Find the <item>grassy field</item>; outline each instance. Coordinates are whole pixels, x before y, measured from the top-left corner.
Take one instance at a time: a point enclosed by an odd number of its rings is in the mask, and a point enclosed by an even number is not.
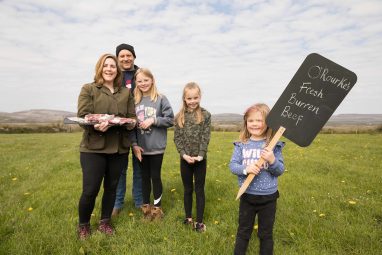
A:
[[[95,232],[90,239],[81,242],[76,239],[76,226],[78,222],[77,205],[81,190],[81,174],[78,149],[81,133],[37,134],[0,134],[0,254],[232,254],[237,226],[238,202],[234,200],[238,190],[236,177],[230,173],[228,166],[233,147],[232,143],[239,133],[214,132],[210,142],[206,186],[206,201],[205,220],[207,232],[199,234],[182,225],[183,215],[182,186],[179,171],[179,161],[172,139],[174,133],[170,132],[162,173],[164,187],[163,206],[166,215],[162,222],[142,223],[140,212],[134,208],[131,198],[131,177],[129,168],[126,206],[120,216],[114,220],[117,233],[114,237],[107,237]],[[308,148],[301,148],[288,141],[284,151],[287,172],[279,178],[280,194],[274,232],[275,244],[275,254],[382,254],[382,134],[362,134],[356,135],[320,134]],[[258,243],[255,230],[250,243],[248,254],[258,254]],[[100,209],[99,195],[91,224],[94,230],[99,219]]]

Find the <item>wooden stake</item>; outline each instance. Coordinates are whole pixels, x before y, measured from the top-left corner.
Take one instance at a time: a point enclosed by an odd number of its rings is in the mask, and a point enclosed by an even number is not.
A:
[[[273,150],[276,144],[281,137],[285,130],[285,128],[281,126],[280,127],[273,137],[270,142],[266,148]],[[240,188],[237,195],[236,200],[240,198],[242,194],[244,194],[248,187],[251,182],[255,176],[254,174],[249,174],[248,176]],[[265,160],[261,157],[256,163],[259,167],[260,169],[262,166],[265,162]]]

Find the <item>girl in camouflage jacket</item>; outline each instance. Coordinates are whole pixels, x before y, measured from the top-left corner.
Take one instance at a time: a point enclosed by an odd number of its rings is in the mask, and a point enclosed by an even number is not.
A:
[[[204,185],[205,187],[207,149],[210,138],[211,114],[206,110],[200,106],[201,94],[200,87],[195,82],[191,82],[185,85],[182,98],[183,104],[181,109],[175,118],[174,141],[177,149],[180,155],[180,167],[182,180],[184,188],[184,196],[185,224],[193,224],[195,230],[199,232],[203,232],[207,229],[203,221],[203,217],[205,205],[205,200]],[[195,225],[193,222],[192,215],[193,180],[195,180],[196,206],[197,215]]]

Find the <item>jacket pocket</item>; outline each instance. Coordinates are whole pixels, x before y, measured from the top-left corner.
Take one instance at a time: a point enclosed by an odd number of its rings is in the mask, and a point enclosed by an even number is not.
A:
[[[100,150],[105,148],[105,134],[100,132],[89,132],[88,135],[87,144],[87,148],[91,150]]]

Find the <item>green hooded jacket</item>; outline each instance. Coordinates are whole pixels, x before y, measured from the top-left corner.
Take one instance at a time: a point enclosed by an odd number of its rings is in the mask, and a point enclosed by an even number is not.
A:
[[[92,83],[83,85],[78,100],[78,108],[77,117],[83,117],[88,114],[107,114],[127,118],[131,118],[136,119],[133,96],[129,88],[119,87],[115,87],[113,93],[101,84]],[[117,153],[128,153],[131,143],[129,136],[130,130],[135,126],[112,126],[105,132],[96,131],[93,126],[88,126],[82,125],[84,130],[82,140],[80,144],[80,152],[106,153],[108,154]]]

